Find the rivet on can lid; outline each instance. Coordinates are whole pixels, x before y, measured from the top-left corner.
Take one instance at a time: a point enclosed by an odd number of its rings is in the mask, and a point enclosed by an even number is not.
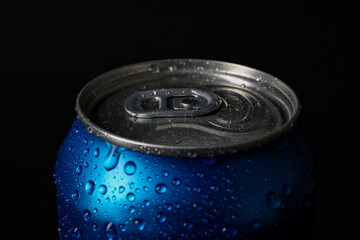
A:
[[[205,115],[217,109],[220,105],[220,98],[214,93],[206,90],[187,88],[173,88],[169,89],[161,89],[145,91],[137,91],[125,99],[124,106],[127,113],[132,116],[140,118],[177,117],[183,117],[188,116],[192,117]]]

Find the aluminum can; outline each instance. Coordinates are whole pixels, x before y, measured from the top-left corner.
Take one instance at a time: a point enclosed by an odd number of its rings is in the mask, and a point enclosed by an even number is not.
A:
[[[296,123],[300,110],[298,98],[292,89],[280,80],[266,73],[245,66],[217,61],[182,59],[170,59],[141,63],[119,68],[101,75],[88,83],[79,93],[76,103],[77,116],[58,153],[54,174],[57,196],[60,239],[152,240],[164,239],[306,239],[314,205],[313,199],[316,187],[316,171],[313,151],[301,128]]]

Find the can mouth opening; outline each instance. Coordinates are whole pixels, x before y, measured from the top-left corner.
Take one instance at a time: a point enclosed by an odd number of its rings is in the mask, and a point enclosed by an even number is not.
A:
[[[293,126],[299,115],[300,109],[298,98],[292,89],[282,81],[271,75],[255,69],[236,64],[217,61],[193,59],[169,59],[140,63],[122,67],[111,71],[97,77],[88,83],[78,94],[76,105],[77,114],[87,131],[108,142],[132,150],[150,154],[186,157],[210,157],[227,154],[231,154],[264,144],[279,137],[286,132]],[[221,103],[213,106],[211,112],[199,116],[181,115],[195,109],[196,104],[208,104],[196,96],[185,94],[188,89],[199,89],[199,92],[213,92],[215,97],[210,97]],[[142,95],[147,97],[144,101],[145,108],[153,109],[160,108],[159,101],[165,102],[169,99],[175,102],[168,105],[173,109],[163,108],[175,116],[167,118],[163,111],[144,112],[142,108],[133,108],[134,101]],[[174,92],[184,91],[186,98],[175,99],[164,97],[169,89]],[[187,112],[174,112],[175,107],[180,108],[186,108]],[[155,98],[149,97],[151,91],[162,95]],[[136,115],[139,113],[153,117],[142,118]]]

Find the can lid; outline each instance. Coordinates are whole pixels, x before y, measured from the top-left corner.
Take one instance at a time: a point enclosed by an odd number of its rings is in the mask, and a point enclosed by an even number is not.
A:
[[[79,93],[76,104],[76,109],[79,118],[87,130],[106,141],[125,148],[144,153],[170,156],[193,157],[210,157],[233,153],[263,144],[285,133],[295,122],[300,110],[299,102],[293,90],[280,80],[268,74],[258,70],[240,65],[217,61],[185,59],[172,59],[140,63],[119,68],[101,75],[90,82]]]

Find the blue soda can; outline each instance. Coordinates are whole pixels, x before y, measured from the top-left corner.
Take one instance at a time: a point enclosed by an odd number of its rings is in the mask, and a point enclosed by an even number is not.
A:
[[[216,61],[175,59],[148,62],[122,67],[101,75],[90,82],[79,93],[76,103],[77,116],[58,153],[54,176],[56,185],[59,223],[60,239],[146,240],[163,239],[307,239],[311,223],[314,195],[316,187],[316,171],[312,149],[296,121],[299,115],[300,106],[294,91],[282,81],[266,73],[240,65]]]

